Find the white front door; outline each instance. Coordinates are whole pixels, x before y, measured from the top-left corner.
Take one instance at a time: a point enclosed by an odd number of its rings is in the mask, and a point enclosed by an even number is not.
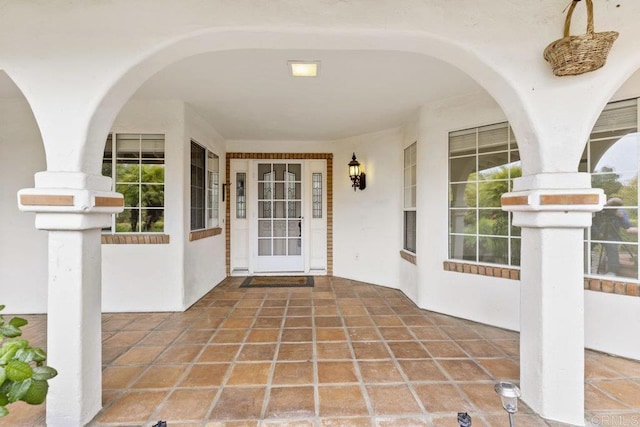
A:
[[[257,191],[255,191],[257,212],[256,218],[257,224],[257,251],[255,267],[255,272],[304,272],[303,235],[303,162],[287,161],[260,161],[255,164],[256,169]]]

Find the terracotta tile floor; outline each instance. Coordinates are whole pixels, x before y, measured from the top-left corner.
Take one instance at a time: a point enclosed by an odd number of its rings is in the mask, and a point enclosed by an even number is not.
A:
[[[496,380],[519,380],[518,333],[421,310],[398,291],[335,277],[317,277],[315,288],[239,289],[242,278],[228,278],[185,313],[103,314],[103,407],[90,426],[149,426],[166,419],[169,427],[260,426],[456,426],[456,412],[467,411],[472,415],[473,426],[507,426],[509,421],[493,389]],[[640,363],[586,351],[586,419],[590,425],[640,425]],[[0,420],[0,426],[44,426],[44,406],[13,405],[9,416]],[[45,346],[45,316],[28,316],[31,322],[24,334],[37,345]],[[519,427],[557,425],[543,421],[523,405],[515,420]]]

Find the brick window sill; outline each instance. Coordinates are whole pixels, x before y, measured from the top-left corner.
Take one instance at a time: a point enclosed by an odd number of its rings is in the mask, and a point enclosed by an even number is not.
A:
[[[170,236],[165,234],[103,234],[101,237],[101,243],[104,244],[170,244]]]
[[[451,261],[444,261],[443,266],[445,271],[449,271],[467,274],[471,274],[515,280],[520,280],[520,269],[498,266],[491,266]],[[640,284],[616,280],[598,278],[584,277],[584,289],[592,291],[628,296],[640,297]]]
[[[222,230],[219,226],[214,228],[192,231],[189,234],[189,241],[194,241],[199,240],[213,236],[215,236],[221,234]]]
[[[417,265],[417,259],[416,255],[412,253],[405,250],[399,250],[401,258],[410,263]]]

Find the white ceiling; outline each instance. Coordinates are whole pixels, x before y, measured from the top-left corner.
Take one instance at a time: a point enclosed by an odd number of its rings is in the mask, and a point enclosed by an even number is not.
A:
[[[381,51],[295,51],[273,50],[236,50],[198,55],[169,66],[148,80],[133,97],[139,99],[180,99],[194,106],[227,139],[288,140],[333,140],[403,125],[411,119],[421,105],[436,100],[481,91],[481,87],[459,70],[438,60],[426,56],[406,53]],[[320,76],[316,78],[294,78],[289,75],[287,60],[321,60]],[[4,72],[0,71],[0,98],[20,96],[20,92]]]
[[[407,122],[421,105],[431,101],[481,90],[480,86],[459,70],[438,60],[421,55],[395,52],[371,51],[323,51],[237,50],[195,56],[169,66],[147,81],[136,93],[135,98],[165,98],[182,99],[196,107],[226,139],[291,140],[331,140],[399,126]],[[318,78],[294,78],[289,75],[287,60],[321,60],[320,73]]]

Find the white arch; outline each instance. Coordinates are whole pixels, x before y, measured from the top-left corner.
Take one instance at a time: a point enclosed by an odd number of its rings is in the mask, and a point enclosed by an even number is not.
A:
[[[376,50],[395,51],[432,56],[459,68],[466,73],[492,95],[506,112],[521,110],[524,106],[518,93],[509,80],[502,75],[500,68],[475,52],[453,41],[431,34],[412,31],[371,31],[300,29],[287,31],[256,28],[245,29],[205,30],[167,41],[130,66],[120,74],[96,106],[87,131],[85,161],[92,170],[100,170],[97,162],[101,160],[104,138],[117,114],[138,87],[154,74],[170,64],[197,54],[219,51],[245,49],[349,50]],[[534,129],[527,128],[529,120],[520,120],[521,132],[530,133]],[[522,155],[524,160],[535,155],[535,150],[531,149]]]

